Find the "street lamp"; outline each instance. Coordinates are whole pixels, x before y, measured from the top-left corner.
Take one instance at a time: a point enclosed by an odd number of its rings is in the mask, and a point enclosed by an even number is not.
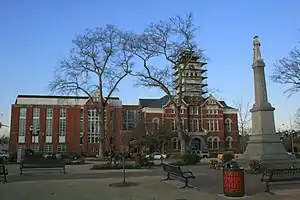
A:
[[[29,129],[31,137],[31,139],[33,135],[34,139],[33,137],[34,141],[33,139],[34,147],[35,147],[35,143],[36,143],[35,137],[39,135],[40,131],[40,128],[38,127],[37,126],[36,131],[34,134],[33,129],[33,125],[30,125]],[[33,152],[34,150],[35,148],[33,148]]]
[[[31,124],[29,128],[30,134],[30,138],[31,142],[29,143],[32,143],[32,139],[33,133],[32,135],[33,131],[33,126]],[[32,145],[31,144],[31,146],[32,146]]]
[[[36,130],[36,135],[34,136],[39,136],[40,130],[40,128],[38,126]],[[39,145],[39,142],[38,143]]]

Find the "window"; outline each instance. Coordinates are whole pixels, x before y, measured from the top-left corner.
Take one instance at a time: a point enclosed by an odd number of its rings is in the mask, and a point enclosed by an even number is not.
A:
[[[26,120],[27,108],[20,108],[19,121],[19,136],[25,136],[26,134]]]
[[[190,122],[190,128],[191,132],[198,132],[199,130],[199,120],[197,119],[191,119]]]
[[[88,112],[88,143],[98,143],[99,141],[100,131],[100,127],[99,114],[97,110],[95,109],[89,109]],[[106,117],[104,123],[104,129],[105,127],[106,121]],[[107,113],[104,113],[104,117],[106,114]]]
[[[174,132],[176,130],[176,126],[175,119],[173,120],[172,121],[171,127]]]
[[[206,106],[207,112],[207,114],[218,114],[218,106]]]
[[[53,149],[52,144],[45,144],[44,148],[44,152],[47,153],[53,153]]]
[[[192,116],[193,112],[193,106],[189,106],[189,114],[191,114]]]
[[[180,148],[180,142],[178,138],[177,137],[173,137],[171,141],[172,141],[172,149],[177,150],[181,149]]]
[[[123,130],[134,130],[137,126],[137,125],[139,122],[142,116],[141,117],[141,112],[138,110],[126,110],[124,111],[123,112]]]
[[[184,109],[182,107],[180,110],[180,114],[184,114]]]
[[[219,149],[219,144],[220,140],[219,137],[215,136],[216,137],[211,137],[211,136],[207,138],[207,141],[208,149]]]
[[[208,130],[211,131],[219,131],[219,126],[218,119],[209,119],[207,123],[208,123]]]
[[[219,131],[219,126],[218,119],[214,119],[213,122],[214,120],[214,131]]]
[[[66,109],[64,108],[62,109],[60,109],[60,113],[59,124],[59,136],[65,136],[66,134]]]
[[[225,121],[225,130],[226,132],[230,132],[232,128],[232,120],[230,118],[226,118]]]
[[[52,136],[52,128],[53,118],[52,120],[53,116],[53,110],[52,108],[48,108],[46,111],[46,136]]]
[[[194,112],[197,116],[199,112],[198,107],[194,107]]]
[[[33,108],[33,134],[38,134],[37,131],[38,128],[40,124],[40,108]]]
[[[226,147],[227,149],[231,149],[232,148],[232,144],[233,140],[231,136],[228,136],[226,139]]]
[[[152,122],[153,126],[153,130],[158,130],[159,128],[159,119],[157,118],[153,118]]]
[[[66,144],[59,144],[58,147],[57,152],[60,153],[66,152]]]
[[[83,122],[84,121],[83,118],[84,118],[83,114],[83,110],[81,107],[80,116],[80,133],[81,133],[85,132],[83,131],[84,127]]]
[[[171,110],[172,115],[173,114],[175,113],[175,109],[173,107]]]
[[[220,139],[218,137],[214,137],[213,142],[213,149],[219,149],[219,143]]]
[[[181,119],[181,124],[180,124],[181,126],[181,130],[184,130],[185,126],[184,128],[184,119]]]
[[[193,120],[193,130],[196,132],[200,131],[199,130],[199,120]]]
[[[37,144],[33,144],[35,145],[31,145],[30,148],[31,150],[35,152],[39,152],[39,145]]]
[[[208,149],[213,149],[213,147],[212,138],[210,137],[207,139],[207,143]]]

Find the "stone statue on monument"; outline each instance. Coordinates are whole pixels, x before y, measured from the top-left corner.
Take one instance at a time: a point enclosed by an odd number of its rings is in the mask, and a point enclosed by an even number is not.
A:
[[[259,60],[263,59],[261,57],[260,47],[260,43],[258,39],[258,36],[255,36],[253,39],[253,63],[258,60]]]

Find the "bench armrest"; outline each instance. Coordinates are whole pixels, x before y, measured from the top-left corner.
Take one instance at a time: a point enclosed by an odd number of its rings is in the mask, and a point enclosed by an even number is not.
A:
[[[263,172],[261,179],[261,182],[267,181],[271,179],[272,175],[272,173],[268,172],[264,171],[266,172]]]
[[[181,172],[185,175],[188,175],[192,177],[194,177],[193,173],[190,171]]]

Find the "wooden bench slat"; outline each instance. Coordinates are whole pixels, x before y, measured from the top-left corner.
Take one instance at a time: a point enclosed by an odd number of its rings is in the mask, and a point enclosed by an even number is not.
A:
[[[67,173],[65,171],[65,167],[66,165],[64,161],[59,160],[41,159],[34,160],[30,159],[28,159],[21,162],[20,167],[20,174],[22,175],[24,170],[29,169],[63,169],[63,173]]]

